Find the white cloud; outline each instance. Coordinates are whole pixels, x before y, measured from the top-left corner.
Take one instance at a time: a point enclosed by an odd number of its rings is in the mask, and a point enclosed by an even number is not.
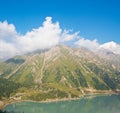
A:
[[[120,56],[120,45],[114,42],[115,41],[112,41],[105,43],[101,45],[100,45],[99,49],[104,49],[108,51],[110,51],[116,54],[119,54]]]
[[[16,47],[15,46],[16,42],[15,44],[16,40],[15,42],[17,36],[19,36],[16,31],[15,28],[16,27],[12,24],[8,24],[8,22],[6,21],[2,22],[0,22],[0,59],[3,59],[11,57],[18,53],[18,51]]]
[[[1,40],[0,41],[0,59],[3,59],[8,58],[14,56],[14,55],[19,53],[15,46],[14,45]]]
[[[61,37],[61,42],[66,42],[71,41],[77,38],[79,38],[78,34],[79,36],[79,32],[76,32],[72,34],[70,33],[73,31],[69,30],[64,30]]]
[[[88,49],[94,52],[106,51],[106,52],[110,51],[108,52],[113,52],[115,54],[119,54],[120,56],[120,45],[113,41],[107,42],[103,44],[99,44],[97,40],[96,39],[92,40],[81,38],[79,40],[75,42],[75,46],[76,45],[79,47],[83,47]]]
[[[86,48],[93,51],[99,48],[99,44],[96,39],[92,40],[81,38],[76,42],[75,41],[75,45]]]
[[[18,33],[17,32],[14,25],[12,24],[8,24],[8,21],[0,22],[0,56],[1,58],[5,58],[12,57],[17,54],[23,54],[29,52],[31,52],[35,50],[40,49],[49,48],[58,44],[62,42],[65,42],[73,40],[73,39],[78,37],[78,32],[72,33],[68,30],[62,30],[60,27],[59,22],[52,23],[52,17],[46,17],[46,19],[43,23],[43,25],[36,29],[33,29],[25,34],[26,35],[21,35]]]
[[[17,33],[15,29],[15,26],[12,24],[8,24],[8,22],[6,21],[2,22],[0,22],[0,40],[6,40],[4,41],[9,42],[13,41],[14,37],[18,34]]]
[[[61,30],[58,22],[54,23],[52,23],[51,17],[47,17],[45,22],[43,22],[43,26],[42,26],[37,29],[33,29],[32,31],[28,32],[23,36],[19,38],[18,37],[19,46],[24,48],[23,50],[26,52],[35,51],[33,50],[39,49],[48,48],[56,45],[59,44],[60,35],[62,30]]]
[[[25,34],[26,35],[21,35],[18,33],[17,32],[14,25],[12,24],[8,24],[8,21],[0,22],[0,59],[4,59],[12,57],[19,54],[23,54],[25,53],[34,51],[40,49],[44,49],[49,48],[53,46],[57,45],[61,43],[71,42],[78,46],[84,47],[90,50],[94,51],[99,48],[100,48],[101,44],[98,43],[96,39],[92,40],[87,39],[80,37],[79,32],[74,32],[74,33],[70,30],[62,30],[60,27],[59,22],[52,23],[52,17],[46,17],[46,19],[43,23],[43,25],[36,29],[33,29]],[[118,47],[117,45],[117,48],[113,49],[112,50],[116,51]],[[119,51],[116,52],[119,53]]]

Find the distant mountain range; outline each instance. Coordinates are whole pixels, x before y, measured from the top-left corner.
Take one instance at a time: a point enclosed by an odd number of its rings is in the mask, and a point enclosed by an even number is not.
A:
[[[28,54],[21,56],[16,56],[5,61],[0,63],[0,78],[3,79],[3,77],[7,81],[11,81],[15,83],[16,84],[20,84],[20,87],[16,90],[11,93],[10,91],[10,96],[14,96],[19,93],[22,99],[43,100],[57,98],[69,98],[78,97],[85,94],[96,93],[102,93],[112,91],[120,91],[120,46],[117,44],[113,42],[109,43],[107,43],[103,45],[101,45],[100,49],[95,52],[92,52],[84,48],[73,48],[66,45],[64,45],[56,46],[48,50],[37,51],[33,53]]]

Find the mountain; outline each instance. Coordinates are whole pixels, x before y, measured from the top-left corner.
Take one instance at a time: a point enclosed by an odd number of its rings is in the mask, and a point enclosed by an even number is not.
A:
[[[90,51],[84,48],[73,48],[65,45],[61,45],[52,48],[48,50],[40,51],[21,56],[17,56],[9,59],[4,62],[0,63],[0,78],[3,78],[13,82],[17,84],[20,84],[20,86],[17,90],[17,91],[12,93],[11,96],[19,95],[22,99],[43,100],[49,99],[68,98],[78,97],[85,94],[96,93],[102,93],[112,91],[119,91],[120,89],[120,65],[119,54],[116,58],[119,63],[116,64],[106,57],[102,57],[96,53]]]

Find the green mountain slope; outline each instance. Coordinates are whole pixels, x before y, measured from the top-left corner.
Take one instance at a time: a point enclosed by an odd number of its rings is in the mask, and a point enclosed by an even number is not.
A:
[[[25,94],[21,97],[24,99],[42,100],[56,98],[61,98],[66,97],[64,98],[78,97],[81,95],[88,93],[103,92],[109,91],[114,90],[112,91],[120,90],[120,72],[119,68],[114,68],[112,62],[110,62],[104,58],[104,59],[97,55],[83,48],[72,48],[65,45],[61,45],[63,46],[58,46],[54,47],[49,50],[41,52],[37,52],[27,55],[21,56],[17,56],[14,58],[7,60],[7,61],[0,64],[0,76],[1,78],[5,78],[14,82],[22,85],[22,87],[18,89],[18,92],[23,93]],[[116,66],[119,67],[118,63]]]

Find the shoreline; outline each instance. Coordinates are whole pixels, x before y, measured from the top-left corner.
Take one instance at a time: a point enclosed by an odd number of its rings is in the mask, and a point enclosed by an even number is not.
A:
[[[49,103],[56,102],[69,101],[78,100],[85,97],[86,99],[86,97],[90,97],[91,95],[91,97],[102,96],[103,94],[103,96],[107,95],[105,96],[110,95],[115,95],[113,94],[118,95],[120,94],[120,93],[114,92],[106,92],[102,93],[93,93],[81,95],[80,97],[72,98],[64,98],[58,99],[60,98],[52,99],[47,99],[43,101],[27,100],[16,100],[12,101],[14,100],[10,101],[3,101],[3,105],[0,106],[0,110],[3,110],[7,105],[16,103],[21,102],[34,102],[37,103],[35,102],[40,103]]]

